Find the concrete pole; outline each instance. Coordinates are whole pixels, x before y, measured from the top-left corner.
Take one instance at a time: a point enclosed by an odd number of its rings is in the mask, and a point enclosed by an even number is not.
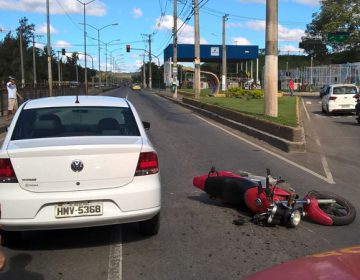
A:
[[[58,55],[58,85],[59,89],[61,87],[61,83],[60,70],[60,56],[59,58],[60,54],[60,51],[57,51]]]
[[[143,87],[145,90],[146,86],[146,69],[145,58],[145,54],[144,52],[143,59]]]
[[[84,68],[85,76],[85,95],[89,94],[88,93],[88,88],[87,71],[87,58],[86,41],[86,5],[87,4],[83,3],[83,8],[84,26],[84,44],[85,62],[85,70]]]
[[[22,88],[26,87],[25,86],[25,82],[24,69],[24,65],[23,48],[22,27],[20,27],[19,32],[20,47],[20,51],[21,67],[22,84]]]
[[[195,97],[196,99],[200,99],[200,41],[199,20],[199,7],[198,0],[194,0],[194,37],[195,48],[194,52],[195,56],[194,61],[195,66],[194,81],[194,87]]]
[[[173,85],[175,85],[175,90],[173,94],[173,98],[177,98],[177,83],[178,85],[177,78],[178,74],[177,59],[177,39],[178,41],[177,34],[177,0],[174,0],[173,22],[173,66],[172,70],[173,78]]]
[[[257,57],[256,64],[256,85],[258,85],[259,77],[259,60]]]
[[[148,35],[149,51],[149,89],[152,89],[152,64],[151,49],[151,34]]]
[[[49,92],[49,96],[52,96],[53,94],[53,82],[52,76],[51,57],[51,50],[50,43],[51,45],[50,36],[50,24],[49,5],[49,0],[46,1],[47,17],[47,49],[48,67],[48,78]]]
[[[228,16],[226,13],[222,18],[222,91],[226,91],[227,87],[226,83],[227,77],[227,65],[226,48],[226,37],[225,33],[226,27],[226,21]]]
[[[34,88],[36,88],[37,84],[36,66],[36,59],[35,44],[35,36],[33,33],[33,43],[32,41],[33,45],[33,76]]]
[[[101,65],[100,58],[101,60],[100,49],[100,29],[97,29],[98,35],[98,68],[99,74],[98,72],[99,78],[99,87],[101,87]]]
[[[264,110],[266,115],[274,117],[278,117],[278,105],[277,101],[278,97],[278,0],[266,0],[266,49],[265,64],[264,99]]]

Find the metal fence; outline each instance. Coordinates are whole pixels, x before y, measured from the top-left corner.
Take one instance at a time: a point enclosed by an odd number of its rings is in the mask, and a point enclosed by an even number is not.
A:
[[[327,66],[319,66],[299,68],[280,71],[279,72],[279,79],[282,81],[286,81],[291,78],[298,81],[301,85],[305,87],[318,88],[326,84],[333,84],[348,83],[353,84],[360,85],[360,62],[355,63],[339,64],[325,65]]]

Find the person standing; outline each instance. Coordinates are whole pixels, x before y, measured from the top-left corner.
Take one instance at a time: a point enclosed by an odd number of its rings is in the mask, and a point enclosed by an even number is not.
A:
[[[10,115],[15,114],[16,111],[18,107],[18,103],[17,98],[18,96],[22,101],[23,99],[23,97],[18,93],[16,85],[16,81],[15,78],[10,76],[9,78],[9,82],[7,83],[8,99],[8,113],[6,117],[7,122],[9,119],[10,121]]]
[[[294,92],[294,83],[293,79],[290,79],[289,82],[289,88],[291,96],[293,96]]]

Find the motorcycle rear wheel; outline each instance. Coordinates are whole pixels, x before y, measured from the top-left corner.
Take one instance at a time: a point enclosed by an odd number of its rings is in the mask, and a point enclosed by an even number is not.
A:
[[[347,225],[352,223],[355,219],[356,215],[356,211],[354,206],[346,199],[336,194],[329,192],[325,192],[311,191],[308,196],[318,199],[318,200],[323,199],[332,199],[336,201],[336,204],[319,204],[319,208],[331,218],[333,222],[333,225],[338,226]]]

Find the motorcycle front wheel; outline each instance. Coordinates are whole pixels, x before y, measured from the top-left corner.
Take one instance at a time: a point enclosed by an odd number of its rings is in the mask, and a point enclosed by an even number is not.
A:
[[[352,223],[355,219],[356,215],[356,211],[354,206],[346,199],[336,194],[329,192],[325,192],[311,191],[309,193],[309,197],[316,198],[319,203],[319,208],[331,218],[333,222],[333,225],[338,226],[347,225]],[[335,201],[335,203],[321,203],[321,200],[326,200],[330,199]]]

